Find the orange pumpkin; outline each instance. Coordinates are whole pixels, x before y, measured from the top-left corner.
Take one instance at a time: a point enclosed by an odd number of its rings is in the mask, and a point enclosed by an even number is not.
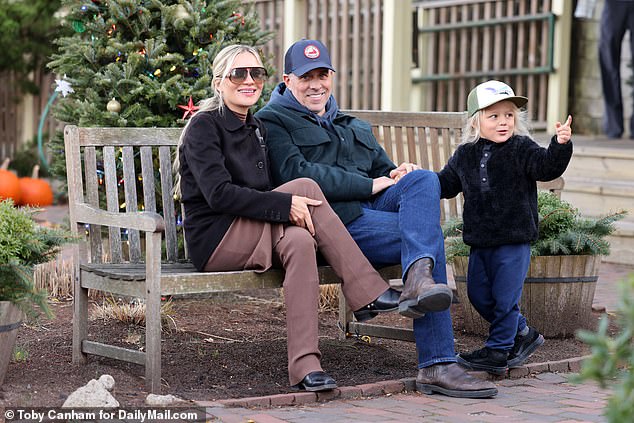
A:
[[[31,177],[24,177],[19,179],[19,186],[21,194],[19,205],[34,206],[38,207],[43,206],[50,206],[53,202],[53,192],[48,182],[38,178],[39,170],[39,165],[34,165],[33,172]]]
[[[15,205],[20,201],[20,190],[18,177],[12,172],[8,170],[8,166],[10,161],[9,157],[5,160],[0,168],[0,201],[7,199],[12,199]]]

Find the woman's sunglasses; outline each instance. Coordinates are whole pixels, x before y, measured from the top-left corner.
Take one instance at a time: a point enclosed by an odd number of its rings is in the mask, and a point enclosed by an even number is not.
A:
[[[268,75],[266,69],[262,67],[239,67],[231,69],[228,75],[228,79],[232,82],[236,84],[242,83],[247,79],[247,75],[250,75],[254,82],[259,83],[264,82]]]

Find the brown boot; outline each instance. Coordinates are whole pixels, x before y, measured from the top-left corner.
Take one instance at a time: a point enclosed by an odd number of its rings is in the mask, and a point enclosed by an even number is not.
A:
[[[492,382],[479,379],[467,373],[461,366],[456,363],[439,363],[419,370],[416,380],[416,386],[417,390],[426,394],[430,395],[436,392],[452,397],[467,398],[488,398],[494,396],[499,392]]]
[[[399,300],[399,313],[404,316],[412,318],[418,318],[423,316],[427,312],[436,312],[445,310],[450,307],[452,300],[452,290],[445,284],[438,284],[433,280],[432,273],[433,263],[430,258],[421,258],[413,263],[408,270],[404,283],[404,288]]]

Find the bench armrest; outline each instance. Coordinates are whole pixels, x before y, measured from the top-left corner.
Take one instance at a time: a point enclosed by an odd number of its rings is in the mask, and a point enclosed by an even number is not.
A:
[[[80,203],[74,206],[74,218],[78,223],[93,224],[140,230],[147,232],[162,232],[166,229],[163,217],[157,213],[145,211],[143,212],[128,212],[124,213],[110,212],[96,208],[86,203]]]

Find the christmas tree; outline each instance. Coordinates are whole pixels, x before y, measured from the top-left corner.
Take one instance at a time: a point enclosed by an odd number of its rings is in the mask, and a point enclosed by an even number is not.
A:
[[[260,24],[250,5],[240,0],[62,0],[63,8],[67,11],[63,23],[73,29],[72,35],[57,39],[58,50],[48,65],[59,77],[57,90],[63,94],[54,106],[55,117],[64,122],[84,126],[171,127],[184,125],[195,109],[199,101],[212,95],[211,82],[212,76],[211,61],[221,49],[230,44],[262,45],[270,39],[271,34],[260,29]],[[51,146],[55,151],[52,172],[66,178],[62,152],[63,144],[58,137]],[[272,76],[276,73],[266,63]]]

